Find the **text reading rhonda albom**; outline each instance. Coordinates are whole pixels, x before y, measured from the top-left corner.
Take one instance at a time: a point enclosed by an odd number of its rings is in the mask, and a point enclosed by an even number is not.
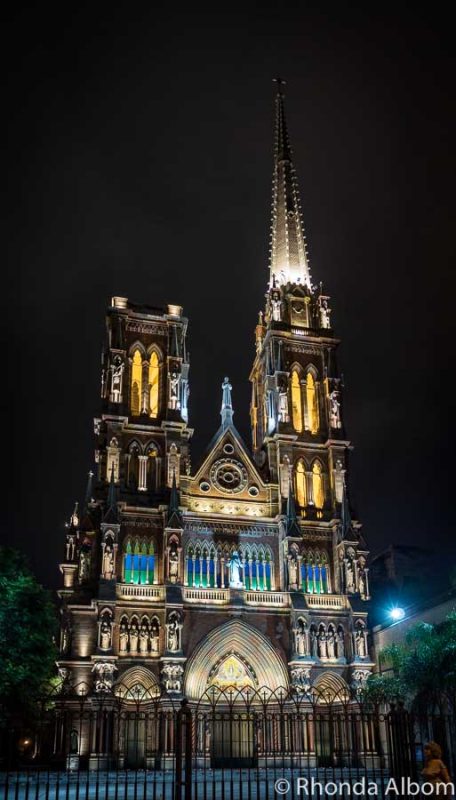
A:
[[[390,797],[409,797],[422,796],[453,797],[455,790],[455,783],[429,782],[419,783],[406,776],[398,779],[390,778],[385,783],[368,780],[364,777],[354,781],[320,781],[313,777],[309,778],[298,777],[294,779],[280,778],[274,782],[276,796],[285,796],[292,792],[292,796],[317,798],[324,797],[367,797],[371,796]]]

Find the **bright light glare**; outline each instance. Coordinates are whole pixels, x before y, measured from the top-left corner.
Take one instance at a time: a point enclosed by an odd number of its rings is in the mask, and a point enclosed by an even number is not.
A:
[[[403,608],[399,607],[395,607],[390,610],[389,614],[392,620],[397,621],[403,619],[405,615],[405,612]]]

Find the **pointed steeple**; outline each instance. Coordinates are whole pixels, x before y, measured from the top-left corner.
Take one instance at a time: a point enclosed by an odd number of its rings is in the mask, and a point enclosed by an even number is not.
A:
[[[93,480],[94,474],[91,469],[88,474],[88,478],[84,502],[84,511],[87,512],[89,505],[92,501],[93,497]]]
[[[344,480],[343,493],[341,507],[341,535],[342,539],[349,539],[353,538],[353,533],[354,533],[350,508],[348,497],[347,488]]]
[[[108,493],[106,514],[104,515],[103,522],[116,524],[119,520],[117,501],[117,492],[114,477],[114,464],[112,464],[110,481]]]
[[[282,88],[283,82],[277,78],[278,89],[276,100],[273,186],[272,209],[272,233],[270,263],[270,286],[280,286],[288,283],[304,285],[311,289],[311,278],[306,249],[297,177],[292,158],[292,154],[286,121]]]
[[[225,430],[233,424],[233,417],[234,411],[233,411],[231,394],[232,388],[228,377],[225,377],[222,386],[222,402],[221,411],[222,429]]]
[[[180,506],[180,495],[177,487],[175,470],[173,470],[173,475],[167,519],[167,527],[178,528],[182,528],[182,517],[179,506]]]
[[[287,502],[286,523],[286,528],[287,536],[293,536],[291,537],[301,536],[301,531],[297,519],[296,508],[292,481],[290,476]]]

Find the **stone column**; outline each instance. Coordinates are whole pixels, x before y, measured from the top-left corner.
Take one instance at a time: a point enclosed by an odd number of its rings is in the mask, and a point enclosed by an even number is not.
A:
[[[138,455],[139,467],[138,491],[147,491],[147,466],[148,456],[144,455]]]

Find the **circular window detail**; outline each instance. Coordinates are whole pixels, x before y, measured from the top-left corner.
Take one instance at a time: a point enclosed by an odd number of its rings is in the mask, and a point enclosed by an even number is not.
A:
[[[223,452],[228,455],[232,455],[234,452],[234,446],[230,443],[226,443],[223,448]]]
[[[202,481],[199,486],[200,490],[206,492],[208,492],[210,489],[210,484],[206,481]]]
[[[259,490],[257,486],[253,485],[249,487],[248,491],[249,495],[253,497],[257,497],[259,494]]]
[[[212,466],[210,473],[210,481],[221,491],[228,494],[232,494],[240,492],[246,488],[248,477],[247,472],[241,463],[229,458],[216,460]]]

